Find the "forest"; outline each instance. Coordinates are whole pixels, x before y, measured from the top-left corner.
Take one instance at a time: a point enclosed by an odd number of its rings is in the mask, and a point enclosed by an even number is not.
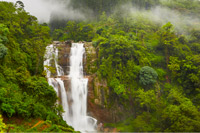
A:
[[[54,90],[47,82],[43,64],[45,51],[46,46],[54,40],[63,42],[67,40],[91,42],[97,53],[97,58],[93,65],[96,67],[92,72],[100,79],[106,81],[110,92],[108,96],[105,108],[112,108],[118,106],[123,120],[113,123],[104,123],[104,127],[115,128],[121,132],[200,132],[200,0],[72,0],[66,7],[71,6],[74,10],[77,9],[84,14],[89,14],[88,18],[82,19],[71,20],[67,18],[57,20],[53,14],[48,23],[39,23],[36,17],[31,15],[24,8],[23,2],[19,1],[15,3],[7,2],[0,2],[0,115],[0,131],[7,132],[15,132],[19,131],[24,132],[74,132],[74,129],[65,122],[62,117],[63,109],[61,105],[55,104],[58,99]],[[44,131],[34,127],[28,123],[34,123],[39,120],[44,121],[40,128],[47,127]]]

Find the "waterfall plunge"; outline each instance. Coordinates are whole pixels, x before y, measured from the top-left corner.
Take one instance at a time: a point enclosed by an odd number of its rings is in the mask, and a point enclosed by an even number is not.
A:
[[[51,72],[45,67],[49,84],[54,88],[58,95],[59,95],[59,88],[61,93],[60,99],[61,97],[61,102],[65,113],[63,113],[63,119],[76,130],[81,131],[95,131],[97,120],[91,117],[87,116],[87,89],[88,79],[83,77],[83,59],[85,51],[84,44],[80,43],[72,43],[70,61],[70,72],[68,76],[71,82],[71,84],[70,88],[67,93],[64,84],[64,82],[59,78],[51,78]],[[58,50],[53,44],[48,46],[47,46],[45,55],[46,59],[43,64],[50,67],[52,59],[55,63],[56,70],[57,74],[57,76],[64,76],[64,73],[61,66],[58,63]]]

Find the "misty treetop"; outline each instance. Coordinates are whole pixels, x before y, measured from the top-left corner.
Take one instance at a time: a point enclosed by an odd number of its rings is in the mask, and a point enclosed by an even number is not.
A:
[[[52,30],[61,29],[66,26],[66,23],[71,20],[79,21],[95,21],[93,20],[99,21],[101,16],[102,12],[109,16],[116,14],[116,16],[122,16],[127,17],[130,13],[144,16],[153,20],[158,23],[162,22],[162,26],[163,25],[168,22],[170,22],[177,27],[174,27],[179,30],[182,34],[184,31],[187,35],[188,30],[199,29],[200,1],[196,0],[178,0],[174,1],[170,0],[100,0],[96,1],[92,0],[62,0],[62,3],[66,5],[66,11],[64,8],[62,13],[56,12],[52,12],[51,15],[49,24]],[[72,14],[68,14],[68,12],[71,13]]]

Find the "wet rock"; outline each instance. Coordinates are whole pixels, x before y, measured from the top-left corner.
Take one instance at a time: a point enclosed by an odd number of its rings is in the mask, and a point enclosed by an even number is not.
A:
[[[70,40],[68,40],[64,42],[65,44],[66,45],[70,47],[71,47],[72,41]]]
[[[93,48],[92,42],[85,42],[84,44],[86,45],[84,45],[86,52],[86,57],[84,61],[84,70],[86,74],[87,75],[91,75],[95,73],[96,73],[97,69],[96,65],[97,59],[96,50],[94,46]]]
[[[71,43],[67,43],[63,44],[59,45],[58,49],[59,47],[59,52],[58,63],[63,69],[65,75],[68,75],[69,74],[70,64],[70,55],[71,47]]]
[[[60,44],[62,42],[58,41],[53,41],[53,44]]]

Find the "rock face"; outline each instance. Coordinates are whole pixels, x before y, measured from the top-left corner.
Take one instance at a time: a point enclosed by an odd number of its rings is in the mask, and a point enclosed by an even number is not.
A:
[[[97,56],[96,51],[91,42],[85,42],[84,45],[86,53],[85,57],[86,57],[84,61],[84,70],[87,76],[88,75],[94,75],[92,74],[96,73],[97,69],[96,65],[97,61]]]
[[[59,51],[58,64],[63,68],[65,75],[68,75],[69,73],[70,66],[69,68],[70,64],[70,57],[71,43],[69,42],[65,42],[67,43],[63,43],[59,44],[58,49],[59,47]]]
[[[87,76],[88,80],[88,112],[91,114],[88,114],[94,117],[98,120],[98,122],[106,123],[113,122],[114,119],[113,118],[112,111],[107,108],[107,97],[109,92],[107,86],[106,87],[107,83],[104,81],[99,81],[95,74],[93,75],[91,75]]]

